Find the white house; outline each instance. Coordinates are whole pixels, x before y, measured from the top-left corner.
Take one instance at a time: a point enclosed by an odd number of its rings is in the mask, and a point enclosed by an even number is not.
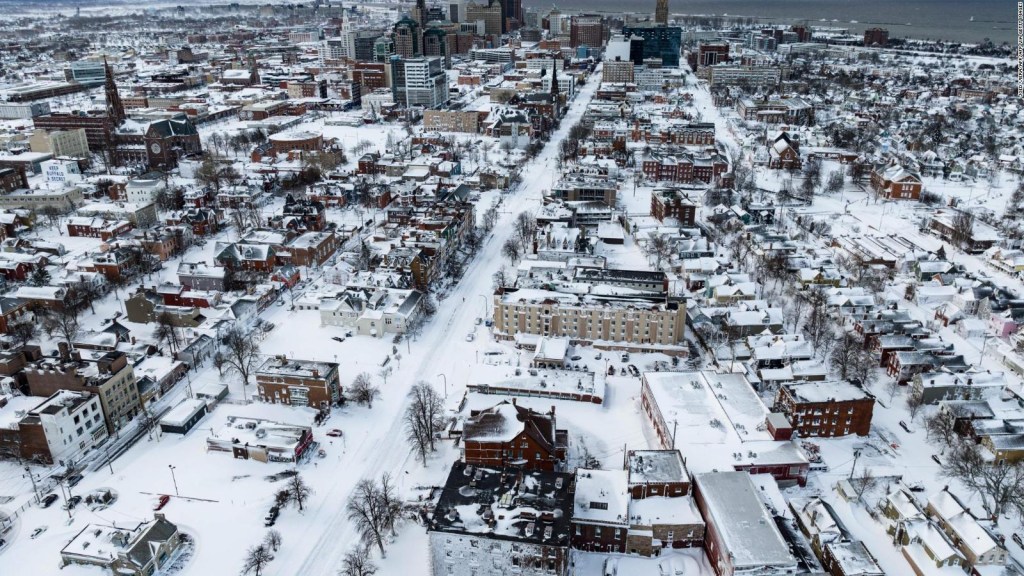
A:
[[[161,174],[156,172],[151,172],[131,180],[125,185],[125,199],[129,202],[144,205],[155,201],[160,194],[167,192],[167,187]]]

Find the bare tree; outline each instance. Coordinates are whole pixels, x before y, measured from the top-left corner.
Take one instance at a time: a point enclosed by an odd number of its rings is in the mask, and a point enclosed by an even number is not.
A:
[[[879,480],[872,472],[869,467],[863,466],[860,473],[853,478],[849,479],[849,483],[857,497],[858,501],[863,502],[863,496],[879,484]]]
[[[287,487],[289,502],[294,503],[300,512],[304,511],[304,506],[313,492],[312,488],[308,486],[302,478],[300,474],[296,472],[288,481]]]
[[[808,315],[804,327],[804,331],[809,341],[817,352],[823,356],[827,356],[835,338],[836,324],[827,308],[827,295],[822,287],[816,287],[808,290],[800,295],[807,301],[808,309]]]
[[[533,242],[538,226],[536,219],[531,213],[525,211],[518,214],[513,224],[514,235],[520,246],[520,253],[528,253]]]
[[[841,380],[848,380],[855,364],[859,358],[859,352],[864,348],[858,341],[857,337],[845,331],[839,338],[833,348],[829,357],[830,364]]]
[[[243,563],[243,567],[241,571],[241,575],[246,575],[251,573],[255,576],[260,576],[265,568],[273,558],[270,552],[263,544],[251,547],[248,551]]]
[[[663,263],[671,258],[673,250],[672,243],[668,237],[658,232],[653,232],[649,237],[645,250],[648,257],[653,259],[655,269],[660,270]]]
[[[26,345],[38,335],[38,328],[35,322],[26,321],[16,323],[11,326],[9,333],[12,339],[17,346],[21,347]]]
[[[278,551],[282,543],[282,538],[281,534],[278,530],[272,529],[266,533],[263,542],[263,546],[268,549],[274,552]]]
[[[387,556],[384,545],[386,536],[394,521],[388,518],[386,511],[381,505],[380,487],[371,479],[362,479],[356,486],[346,505],[346,515],[355,524],[364,544],[377,546],[381,553],[382,557]]]
[[[494,227],[497,222],[499,214],[496,206],[492,206],[486,210],[483,215],[483,228],[486,232],[490,232]]]
[[[952,238],[953,242],[962,248],[966,247],[971,241],[973,237],[974,217],[970,212],[964,211],[958,211],[952,222],[953,227]]]
[[[912,422],[915,419],[921,408],[925,405],[923,393],[916,389],[912,389],[908,395],[905,402]]]
[[[405,422],[407,437],[425,465],[427,455],[435,450],[435,438],[440,432],[444,425],[444,410],[442,398],[428,382],[420,381],[411,389],[409,394],[412,400],[408,407],[404,418]]]
[[[995,520],[1005,512],[1012,512],[1019,516],[1024,512],[1024,462],[1010,462],[1002,458],[991,463],[984,453],[980,445],[965,441],[956,443],[945,459],[947,465],[941,470],[941,474],[959,481],[966,487],[980,496],[984,510],[989,514],[990,519]]]
[[[362,372],[356,376],[349,388],[354,401],[361,404],[366,404],[368,408],[372,408],[372,404],[374,399],[380,396],[380,389],[374,385],[370,374],[366,372]]]
[[[502,247],[502,255],[508,259],[510,263],[513,263],[521,257],[521,244],[512,238],[508,238]]]
[[[81,312],[77,307],[71,306],[65,306],[58,309],[41,309],[42,313],[41,322],[44,330],[50,337],[59,336],[71,347],[73,341],[80,331],[80,322],[79,320]]]
[[[511,278],[507,267],[503,265],[493,274],[494,286],[495,289],[501,288],[509,286]]]
[[[259,345],[251,335],[236,324],[223,335],[222,340],[225,350],[223,357],[223,365],[231,372],[237,373],[240,377],[244,388],[248,384],[250,376],[256,369],[259,361]]]
[[[339,571],[339,576],[372,576],[377,572],[377,568],[370,558],[367,547],[362,545],[355,545],[346,553],[342,561],[342,567]]]
[[[154,336],[158,341],[167,345],[172,354],[176,353],[179,343],[179,336],[175,321],[174,316],[168,312],[164,311],[155,318],[156,326],[154,330]]]
[[[925,428],[928,436],[935,440],[939,441],[946,447],[952,446],[957,437],[956,427],[957,421],[968,414],[962,406],[953,404],[946,404],[939,410],[929,417],[925,419]]]

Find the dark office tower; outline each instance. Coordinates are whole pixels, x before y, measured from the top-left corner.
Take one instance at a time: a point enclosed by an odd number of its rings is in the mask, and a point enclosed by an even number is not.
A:
[[[522,24],[523,20],[522,5],[522,0],[499,0],[502,10],[502,32],[507,33],[519,28]]]
[[[643,65],[644,60],[644,45],[645,41],[642,36],[635,35],[630,38],[629,59],[637,66]]]
[[[115,82],[113,73],[111,68],[104,58],[105,78],[105,98],[108,117],[114,126],[118,126],[124,121],[126,116],[122,102]]]
[[[657,0],[655,15],[655,21],[658,26],[667,26],[668,22],[669,9],[668,6],[668,0]]]
[[[624,36],[639,36],[644,39],[643,46],[644,60],[651,58],[661,58],[663,67],[679,67],[679,58],[682,40],[682,29],[678,27],[636,27],[624,26],[622,32]]]
[[[425,0],[417,0],[415,8],[414,7],[412,17],[421,27],[425,24],[427,16],[427,10]]]
[[[445,69],[451,69],[451,63],[450,52],[448,48],[447,37],[446,31],[438,27],[434,26],[426,29],[423,35],[423,55],[429,57],[439,57],[443,60]]]
[[[422,53],[420,41],[420,28],[416,21],[408,16],[404,16],[395,25],[393,31],[394,49],[394,53],[404,58],[412,58],[420,56]]]

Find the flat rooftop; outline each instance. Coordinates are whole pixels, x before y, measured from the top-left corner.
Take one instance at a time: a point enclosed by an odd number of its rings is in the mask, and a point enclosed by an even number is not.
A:
[[[796,566],[797,562],[790,552],[789,547],[764,504],[759,497],[754,483],[746,472],[714,472],[695,475],[696,487],[707,508],[708,522],[714,525],[723,545],[722,555],[732,555],[732,562],[735,569],[762,567],[777,567]]]

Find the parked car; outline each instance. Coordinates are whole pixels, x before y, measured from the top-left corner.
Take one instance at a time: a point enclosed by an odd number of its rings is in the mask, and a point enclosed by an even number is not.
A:
[[[476,319],[475,317],[475,325],[479,325],[482,324],[483,321],[481,317],[477,317]]]
[[[77,485],[83,478],[82,474],[73,474],[66,479],[67,484],[69,487],[73,487]]]
[[[43,508],[47,508],[51,506],[59,497],[55,494],[51,493],[44,497],[41,504]]]
[[[164,508],[169,501],[170,498],[169,495],[160,495],[158,502],[154,508],[154,511],[158,511]]]
[[[909,433],[913,433],[914,431],[906,422],[901,420],[899,424],[905,431]]]
[[[337,336],[332,336],[331,338],[336,341],[339,342],[344,342],[346,338]]]
[[[628,352],[623,352],[621,355],[621,361],[624,362],[628,362],[630,357]]]
[[[31,539],[35,539],[39,537],[41,535],[47,530],[47,526],[40,526],[33,531],[30,536]]]
[[[326,433],[327,436],[334,437],[340,437],[343,435],[341,430],[339,429],[332,429]]]
[[[468,333],[465,339],[466,339],[467,342],[471,342],[474,341],[475,337],[476,336],[472,333]]]
[[[1018,533],[1014,533],[1012,537],[1012,538],[1017,545],[1023,548],[1024,548],[1024,541]]]
[[[580,360],[583,358],[579,355],[575,355],[571,357],[571,360],[575,362]]]
[[[64,509],[69,510],[74,509],[82,500],[82,496],[75,495],[68,500],[64,506]]]
[[[599,352],[594,356],[595,360],[600,360],[603,358],[603,354],[600,352]]]
[[[2,548],[5,546],[6,542],[4,539],[0,539],[0,548]]]
[[[941,460],[938,455],[934,454],[931,457],[933,461],[934,461],[941,466],[943,464]]]

